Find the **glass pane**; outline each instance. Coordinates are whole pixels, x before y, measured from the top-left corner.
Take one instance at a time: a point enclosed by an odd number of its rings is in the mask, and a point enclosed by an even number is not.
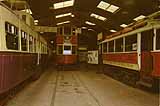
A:
[[[71,35],[71,27],[69,26],[64,26],[64,35]]]
[[[156,49],[159,50],[160,50],[160,29],[157,29],[156,42]]]
[[[136,51],[137,49],[137,34],[135,35],[131,35],[126,37],[125,40],[125,51]]]
[[[154,36],[153,30],[147,30],[149,31],[145,31],[141,33],[141,50],[144,51],[149,51],[153,50],[153,34]]]
[[[26,33],[22,31],[21,32],[22,36],[21,34],[22,38],[21,36],[21,45],[22,51],[27,51],[27,33]]]
[[[107,42],[103,44],[103,52],[107,52]]]
[[[71,50],[71,46],[64,46],[64,50]]]
[[[72,54],[76,54],[76,46],[72,46]]]
[[[5,22],[5,26],[6,38],[6,47],[9,48],[7,49],[18,50],[18,28],[13,25],[9,24],[10,23]]]
[[[116,50],[114,51],[119,52],[123,52],[123,38],[118,39],[116,40],[116,44],[115,47],[116,45]]]
[[[114,52],[114,41],[110,41],[109,44],[109,52]]]

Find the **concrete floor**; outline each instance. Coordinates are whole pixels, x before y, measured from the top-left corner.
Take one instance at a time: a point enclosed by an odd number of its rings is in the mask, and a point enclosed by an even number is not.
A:
[[[11,100],[5,105],[8,106],[159,106],[159,96],[156,94],[147,93],[147,92],[125,85],[102,74],[97,74],[96,71],[90,71],[86,69],[85,70],[77,71],[57,71],[52,68],[50,68],[42,75],[40,79],[34,82],[33,82],[20,92]]]

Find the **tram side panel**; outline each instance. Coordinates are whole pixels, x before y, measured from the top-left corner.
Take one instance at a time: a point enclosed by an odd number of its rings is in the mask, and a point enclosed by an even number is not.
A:
[[[160,31],[160,26],[159,22],[155,22],[155,23],[151,25],[147,25],[138,29],[136,29],[132,31],[125,34],[120,35],[116,37],[110,38],[109,38],[103,42],[102,41],[103,49],[103,55],[102,53],[103,59],[103,64],[107,64],[113,66],[115,66],[127,69],[131,69],[133,71],[129,71],[131,72],[136,71],[134,72],[138,72],[140,80],[142,80],[146,82],[147,83],[153,84],[154,80],[160,79],[160,69],[159,71],[160,63],[160,47],[159,45],[160,39],[159,35]]]
[[[17,15],[10,10],[0,5],[0,13],[2,14],[0,18],[1,19],[0,22],[1,30],[0,28],[1,34],[0,39],[1,44],[0,53],[0,94],[6,92],[21,83],[25,80],[34,75],[35,72],[37,71],[33,70],[38,63],[38,52],[35,48],[37,47],[37,39],[38,34],[33,32],[24,22],[17,17]],[[44,46],[44,44],[47,45],[45,41],[41,41],[43,44],[43,51],[41,51],[41,54],[45,55],[41,57],[46,58],[47,52],[46,48],[48,48]],[[31,41],[35,41],[34,44],[35,45],[31,45]],[[30,36],[31,36],[35,39],[30,40]],[[43,58],[44,62],[43,61],[42,64],[47,60]],[[34,50],[30,50],[30,48],[34,48]],[[27,32],[27,36],[26,34]],[[20,43],[21,41],[21,45]]]

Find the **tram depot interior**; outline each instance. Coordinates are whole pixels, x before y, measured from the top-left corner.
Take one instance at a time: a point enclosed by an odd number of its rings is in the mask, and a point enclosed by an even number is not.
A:
[[[160,88],[160,0],[0,0],[0,106],[160,106],[160,96],[159,92]]]

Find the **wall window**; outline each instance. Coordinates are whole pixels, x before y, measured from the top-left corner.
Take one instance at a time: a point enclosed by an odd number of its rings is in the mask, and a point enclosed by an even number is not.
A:
[[[27,51],[27,33],[23,31],[21,31],[21,45],[22,51]]]
[[[114,40],[116,41],[116,45],[114,46],[116,46],[115,51],[118,52],[123,52],[123,38],[118,39]]]
[[[72,54],[76,54],[76,50],[77,52],[76,47],[76,46],[72,46]]]
[[[159,50],[160,50],[160,29],[157,29],[156,40],[156,49]]]
[[[6,47],[9,49],[14,50],[18,50],[18,28],[15,26],[7,22],[5,22],[5,26],[6,38]]]
[[[114,52],[114,41],[110,41],[109,44],[109,52]]]
[[[107,42],[103,43],[103,53],[106,53],[107,51]]]
[[[146,30],[148,31],[141,32],[141,50],[144,51],[149,51],[153,50],[153,34],[154,36],[153,30]]]
[[[126,37],[125,40],[125,51],[136,51],[137,49],[137,34],[133,35],[131,35]]]

